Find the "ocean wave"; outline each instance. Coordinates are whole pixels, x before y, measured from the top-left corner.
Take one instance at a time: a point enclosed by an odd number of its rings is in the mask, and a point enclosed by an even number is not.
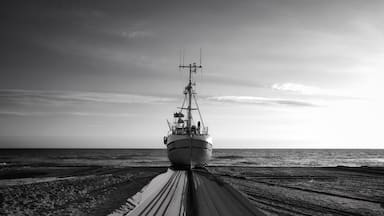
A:
[[[245,157],[238,155],[225,155],[223,156],[214,156],[215,159],[241,159]]]

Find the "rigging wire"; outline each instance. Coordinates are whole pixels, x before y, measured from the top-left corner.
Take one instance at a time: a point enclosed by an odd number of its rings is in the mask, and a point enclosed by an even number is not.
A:
[[[182,112],[183,109],[185,104],[186,99],[186,95],[185,94],[184,99],[182,105],[180,108],[180,111],[178,112]]]
[[[194,101],[199,114],[199,115],[203,128],[205,128],[205,125],[200,111],[199,106],[197,102],[195,94],[193,94]]]

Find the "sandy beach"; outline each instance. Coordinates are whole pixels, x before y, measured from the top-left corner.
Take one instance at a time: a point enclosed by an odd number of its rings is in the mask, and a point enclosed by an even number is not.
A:
[[[239,190],[253,202],[255,206],[268,215],[384,215],[384,184],[382,180],[384,173],[384,168],[375,167],[331,167],[317,168],[299,167],[253,167],[218,166],[208,167],[209,171]],[[167,167],[118,167],[96,166],[59,166],[51,165],[17,166],[3,166],[0,170],[0,199],[2,215],[107,215],[124,205],[129,198],[138,192],[156,176],[167,171]]]

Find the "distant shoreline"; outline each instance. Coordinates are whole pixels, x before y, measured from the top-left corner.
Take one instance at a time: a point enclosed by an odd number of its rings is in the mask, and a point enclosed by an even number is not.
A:
[[[376,167],[384,166],[384,150],[378,149],[214,149],[212,158],[208,164],[212,166],[267,167],[334,167],[338,166],[355,167],[369,166]],[[31,149],[2,149],[0,152],[0,165],[15,164],[23,164],[27,165],[36,164],[53,164],[97,166],[109,166],[124,167],[135,166],[139,167],[152,166],[170,166],[166,149],[98,149],[94,148],[84,149],[73,149],[69,148],[63,149],[48,148],[40,149]]]
[[[214,148],[214,150],[384,150],[384,148]],[[0,150],[164,150],[167,148],[163,147],[165,148],[0,148]]]

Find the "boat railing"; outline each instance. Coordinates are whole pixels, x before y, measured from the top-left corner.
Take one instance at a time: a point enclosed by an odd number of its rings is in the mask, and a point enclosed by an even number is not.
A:
[[[185,127],[179,127],[173,126],[169,132],[168,130],[168,135],[174,134],[175,135],[187,135],[189,134],[187,128]],[[208,127],[204,127],[200,129],[194,128],[191,131],[193,135],[208,135]]]

